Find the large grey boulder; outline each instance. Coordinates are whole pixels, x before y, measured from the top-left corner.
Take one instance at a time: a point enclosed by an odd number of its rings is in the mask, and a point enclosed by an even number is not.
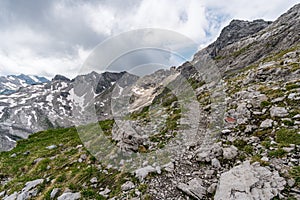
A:
[[[177,187],[177,188],[185,193],[190,196],[198,200],[201,200],[204,196],[206,193],[206,189],[201,185],[203,185],[203,181],[201,179],[195,178],[191,180],[186,184],[184,183],[179,183]]]
[[[217,200],[242,200],[265,199],[263,200],[271,199],[279,194],[281,190],[283,190],[286,183],[285,178],[280,177],[277,171],[272,172],[268,169],[259,165],[259,163],[254,163],[251,165],[249,161],[246,161],[240,165],[233,168],[229,171],[222,174],[220,178],[214,199]]]

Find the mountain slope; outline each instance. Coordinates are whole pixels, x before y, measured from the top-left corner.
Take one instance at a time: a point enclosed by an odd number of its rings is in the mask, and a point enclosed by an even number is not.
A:
[[[73,114],[73,111],[84,105],[75,104],[74,99],[80,101],[82,89],[86,93],[90,93],[92,96],[86,96],[85,103],[89,106],[96,104],[96,107],[99,113],[99,119],[105,119],[110,117],[109,103],[104,103],[99,106],[101,102],[89,102],[89,99],[101,95],[104,91],[109,90],[115,82],[123,76],[126,72],[118,73],[106,73],[100,74],[93,72],[89,74],[76,77],[74,80],[69,80],[65,78],[55,78],[50,82],[21,88],[15,93],[8,95],[0,95],[0,132],[1,130],[0,140],[2,145],[1,150],[6,150],[10,149],[14,146],[17,139],[23,138],[27,138],[29,134],[39,131],[57,127],[69,127],[74,125],[75,120],[78,116]],[[135,79],[134,75],[128,75],[128,80]],[[76,91],[74,91],[74,86],[76,86]]]

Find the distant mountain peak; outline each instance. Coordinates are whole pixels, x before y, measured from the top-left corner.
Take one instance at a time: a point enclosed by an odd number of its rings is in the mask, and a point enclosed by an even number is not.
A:
[[[49,82],[49,81],[47,78],[34,75],[29,75],[22,74],[18,75],[14,75],[0,76],[0,94],[9,94],[13,93],[19,89],[19,88],[24,87],[31,85],[39,84]]]
[[[62,75],[57,75],[51,80],[54,81],[65,81],[69,82],[70,80],[70,79]]]

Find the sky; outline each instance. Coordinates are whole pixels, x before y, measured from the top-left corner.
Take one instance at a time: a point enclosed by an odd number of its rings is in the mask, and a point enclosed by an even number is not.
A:
[[[17,74],[23,73],[43,76],[50,78],[57,74],[61,74],[71,78],[75,77],[91,54],[102,43],[111,40],[127,32],[148,28],[172,31],[178,35],[188,38],[196,44],[197,48],[186,52],[185,56],[188,60],[197,51],[215,40],[224,26],[228,25],[232,19],[238,19],[251,21],[257,19],[273,21],[295,4],[300,2],[296,0],[275,0],[269,1],[255,0],[140,0],[27,0],[0,0],[0,75]],[[158,54],[156,50],[154,54],[148,52],[146,57],[141,51],[134,57],[128,56],[120,62],[115,62],[115,70],[123,71],[125,66],[118,67],[117,65],[126,65],[137,57],[144,61],[139,65],[144,66],[151,58],[160,56],[171,61],[167,64],[177,64],[183,60],[173,59],[171,55]],[[134,41],[129,39],[126,45],[134,45]],[[108,51],[113,51],[120,47],[116,45]],[[102,57],[109,53],[105,51]],[[158,59],[158,65],[162,62]],[[138,39],[133,38],[136,42]]]

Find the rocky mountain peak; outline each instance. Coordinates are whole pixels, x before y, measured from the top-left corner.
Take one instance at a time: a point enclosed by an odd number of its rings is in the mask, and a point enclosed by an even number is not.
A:
[[[51,80],[54,81],[64,81],[69,82],[70,80],[70,79],[62,75],[57,75]]]
[[[215,57],[218,51],[226,46],[238,41],[241,39],[258,32],[270,25],[273,22],[267,21],[260,19],[252,21],[236,20],[236,19],[231,21],[229,25],[227,26],[222,30],[220,35],[216,41],[211,46],[215,47],[213,52],[212,50],[212,56]]]

